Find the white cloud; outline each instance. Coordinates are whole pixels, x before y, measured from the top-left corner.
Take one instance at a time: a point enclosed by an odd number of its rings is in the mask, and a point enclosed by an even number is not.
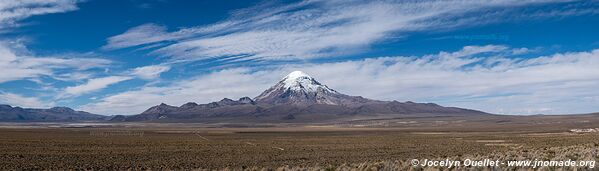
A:
[[[170,66],[162,65],[150,65],[148,66],[138,67],[133,69],[131,73],[133,75],[143,79],[154,79],[160,76],[160,74],[169,70],[170,70]]]
[[[72,11],[77,9],[76,3],[79,1],[75,0],[5,0],[0,2],[0,31],[12,27],[18,26],[17,20],[18,21],[31,16],[55,13],[60,13],[65,12]]]
[[[0,68],[2,68],[2,72],[0,72],[0,83],[16,80],[29,79],[35,79],[43,76],[47,76],[55,79],[62,80],[73,78],[75,79],[85,75],[84,73],[79,73],[90,69],[106,67],[113,62],[109,60],[98,58],[81,57],[77,58],[54,57],[50,56],[42,57],[37,57],[27,53],[22,44],[18,43],[4,42],[0,42]],[[65,70],[69,72],[65,75]],[[68,77],[70,76],[76,76],[74,77]]]
[[[588,52],[563,53],[533,58],[520,58],[511,56],[513,51],[519,49],[503,46],[490,45],[486,46],[468,46],[457,52],[442,52],[431,55],[408,57],[385,57],[352,61],[317,64],[289,65],[278,68],[262,70],[256,72],[249,68],[228,69],[185,80],[176,81],[166,86],[147,86],[136,90],[119,93],[102,98],[99,102],[82,106],[83,110],[105,114],[135,114],[162,102],[174,105],[180,105],[190,101],[204,103],[219,100],[224,97],[237,98],[244,96],[254,97],[267,88],[273,85],[287,73],[294,70],[303,70],[331,88],[350,95],[359,95],[375,99],[426,102],[435,102],[442,105],[463,107],[477,109],[495,113],[514,114],[531,114],[542,113],[549,114],[594,112],[599,110],[596,104],[599,97],[599,66],[599,49]]]
[[[129,70],[122,74],[104,77],[94,78],[89,79],[84,83],[79,85],[67,87],[64,88],[61,94],[58,95],[56,99],[61,99],[79,96],[85,94],[95,92],[108,87],[111,85],[124,81],[130,80],[136,78],[144,79],[149,80],[154,79],[159,77],[161,73],[165,72],[170,70],[170,66],[164,65],[150,65],[148,66],[138,67]],[[65,78],[89,78],[89,75],[83,75],[72,73],[70,74],[60,75],[58,79]]]
[[[53,106],[53,103],[46,103],[34,97],[25,97],[17,94],[9,93],[4,93],[0,92],[0,104],[7,104],[12,106],[16,106],[30,108],[44,108],[48,107]]]
[[[64,91],[65,94],[62,96],[77,96],[88,93],[103,89],[109,86],[110,85],[120,82],[132,79],[132,77],[116,76],[109,76],[107,77],[106,77],[90,79],[85,83],[80,85],[68,87],[65,88]]]
[[[27,79],[38,83],[42,83],[41,78],[45,76],[58,80],[67,81],[88,78],[91,74],[82,72],[89,69],[105,67],[112,62],[109,60],[83,56],[74,57],[52,56],[35,56],[27,50],[26,46],[20,42],[22,41],[18,40],[0,40],[0,68],[3,68],[0,74],[0,83],[18,80]],[[5,32],[9,29],[20,25],[19,21],[32,16],[72,11],[77,9],[77,4],[79,0],[20,0],[16,1],[0,1],[0,33]]]
[[[147,86],[137,90],[120,93],[103,98],[100,102],[82,106],[81,110],[103,114],[137,114],[152,106],[162,103],[162,102],[175,105],[180,105],[190,101],[205,102],[220,100],[225,97],[234,98],[238,98],[244,96],[252,96],[262,89],[266,88],[272,84],[272,80],[278,79],[278,75],[273,75],[266,71],[262,71],[250,73],[248,69],[231,69],[200,76],[187,80],[183,80],[175,82],[166,87]]]
[[[507,18],[525,18],[530,17],[527,13],[535,13],[538,18],[543,10],[516,10],[524,7],[563,2],[559,0],[532,1],[512,0],[499,0],[497,1],[340,1],[306,1],[282,6],[262,5],[253,8],[237,11],[230,19],[211,25],[186,28],[169,33],[165,27],[152,24],[147,24],[132,28],[124,33],[110,38],[105,48],[110,49],[140,46],[147,48],[154,49],[152,54],[187,60],[222,58],[234,57],[238,60],[289,60],[338,56],[342,54],[359,52],[378,42],[383,41],[390,37],[406,36],[408,32],[444,30],[464,26],[469,26],[497,22]],[[574,11],[561,15],[576,15]],[[555,11],[550,16],[559,15]],[[511,17],[501,17],[509,14]]]
[[[159,42],[166,40],[172,39],[172,35],[170,37],[166,31],[166,27],[154,24],[145,24],[130,29],[126,32],[120,35],[114,36],[108,39],[109,44],[102,48],[109,49],[127,47],[135,46],[139,45],[152,43]]]
[[[599,110],[592,100],[581,100],[599,96],[599,92],[593,88],[599,85],[599,49],[589,52],[567,53],[529,59],[515,58],[509,58],[492,54],[475,57],[452,56],[445,53],[421,57],[391,57],[345,62],[300,67],[334,88],[349,94],[355,94],[377,99],[406,101],[435,102],[443,105],[464,107],[482,110],[495,113],[512,114],[560,114],[594,112]],[[350,79],[338,75],[352,75]]]

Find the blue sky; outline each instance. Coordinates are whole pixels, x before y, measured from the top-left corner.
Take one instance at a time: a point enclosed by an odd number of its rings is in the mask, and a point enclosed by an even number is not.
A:
[[[254,97],[293,70],[301,70],[340,92],[374,99],[425,102],[469,108],[504,114],[563,114],[599,112],[599,42],[599,3],[592,1],[545,0],[541,1],[511,0],[481,1],[263,1],[187,1],[161,0],[97,1],[57,0],[43,1],[24,0],[20,1],[0,1],[0,88],[0,103],[26,107],[66,106],[99,114],[135,114],[162,102],[173,105],[180,105],[189,101],[204,103],[226,98]]]

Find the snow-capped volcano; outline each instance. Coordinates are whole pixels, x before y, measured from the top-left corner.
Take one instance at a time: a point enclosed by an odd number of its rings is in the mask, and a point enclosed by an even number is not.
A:
[[[336,91],[329,88],[325,85],[323,85],[310,76],[305,73],[301,71],[293,71],[284,78],[281,82],[283,83],[283,87],[287,88],[293,91],[297,91],[316,92],[320,89],[324,91],[330,92],[333,93],[337,93]]]
[[[255,98],[255,101],[259,103],[275,105],[280,104],[307,105],[317,104],[340,105],[346,105],[357,102],[362,103],[370,100],[360,97],[350,96],[342,94],[317,81],[312,77],[301,71],[293,71],[275,85],[265,91]]]
[[[255,98],[243,97],[238,100],[225,98],[217,102],[199,104],[191,102],[184,104],[179,107],[163,104],[152,107],[139,115],[114,117],[112,121],[140,121],[157,120],[171,122],[183,121],[188,122],[255,122],[312,122],[350,120],[357,116],[364,118],[373,117],[377,118],[381,115],[385,117],[424,116],[446,116],[487,115],[483,112],[451,107],[445,107],[430,103],[422,103],[372,100],[358,96],[351,96],[340,93],[319,82],[314,78],[301,71],[293,71],[276,84],[265,91]]]

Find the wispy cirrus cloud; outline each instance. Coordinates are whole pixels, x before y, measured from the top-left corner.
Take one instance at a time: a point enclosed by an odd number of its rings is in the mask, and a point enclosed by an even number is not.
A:
[[[72,11],[77,9],[76,3],[77,5],[78,0],[10,0],[6,1],[0,1],[0,32],[8,28],[15,27],[19,25],[18,21],[34,15],[39,15]]]
[[[288,65],[257,71],[251,68],[227,69],[196,77],[173,82],[164,86],[149,85],[135,90],[123,92],[104,97],[97,102],[84,105],[81,109],[103,114],[134,114],[139,113],[151,106],[164,102],[174,105],[180,105],[190,101],[204,103],[219,100],[224,97],[235,98],[246,96],[253,97],[275,83],[292,70],[303,70],[328,86],[346,94],[363,96],[374,99],[427,102],[434,102],[444,105],[471,108],[494,113],[511,114],[558,114],[591,112],[599,110],[596,106],[599,92],[596,88],[599,83],[599,50],[583,52],[558,53],[553,55],[524,58],[516,56],[522,49],[499,45],[488,45],[486,46],[467,46],[458,51],[419,56],[395,56],[331,63]]]
[[[67,87],[64,90],[64,94],[60,96],[76,96],[96,91],[108,87],[109,85],[128,80],[132,79],[132,77],[118,76],[110,76],[106,77],[89,79],[86,83],[80,85]]]
[[[46,98],[42,98],[54,93],[59,90],[54,85],[55,81],[64,82],[70,82],[88,79],[98,74],[96,70],[101,70],[106,68],[110,68],[113,61],[98,57],[95,57],[83,54],[70,54],[51,56],[38,56],[29,52],[25,45],[17,41],[0,41],[0,67],[2,70],[0,73],[0,83],[4,83],[21,80],[28,80],[42,87],[45,93],[44,95],[29,97],[23,95],[7,92],[0,92],[0,104],[7,104],[26,107],[48,107],[55,104],[55,102]]]
[[[154,79],[159,77],[161,73],[168,71],[171,69],[171,66],[167,65],[150,65],[148,66],[138,67],[131,70],[131,71],[130,75],[135,76],[142,79],[148,79],[146,80]]]
[[[235,98],[243,96],[252,96],[258,91],[267,87],[272,81],[277,79],[278,75],[274,75],[266,71],[262,71],[250,73],[250,70],[246,68],[233,69],[220,71],[183,80],[173,82],[167,86],[147,86],[134,90],[107,96],[99,100],[99,102],[87,104],[81,107],[81,109],[102,114],[112,115],[119,114],[137,114],[151,106],[164,102],[177,105],[192,101],[205,102],[219,100],[224,97]]]
[[[0,83],[17,80],[28,79],[36,79],[45,76],[59,80],[67,80],[73,76],[84,76],[86,71],[91,69],[104,68],[110,65],[112,61],[107,59],[91,57],[73,57],[51,56],[36,56],[30,53],[23,44],[16,42],[0,42],[0,68],[3,68],[0,74]],[[78,79],[82,77],[74,77]]]
[[[147,80],[156,79],[162,73],[170,70],[170,65],[155,65],[143,66],[126,70],[116,74],[105,76],[104,70],[113,67],[114,62],[105,58],[95,57],[83,54],[70,54],[51,56],[37,56],[33,54],[21,43],[17,41],[0,41],[0,68],[4,68],[0,74],[0,83],[2,83],[19,80],[28,80],[50,88],[54,91],[46,93],[57,94],[54,100],[61,99],[70,98],[99,91],[120,82],[137,78]],[[43,82],[44,79],[56,80],[69,83],[83,81],[85,82],[77,85],[57,88]],[[17,94],[8,94],[7,97],[15,97],[10,104],[19,105],[15,102],[33,102],[31,98],[16,98],[19,97],[24,97]],[[45,103],[54,104],[53,100],[46,99]],[[33,103],[24,103],[25,106]],[[24,99],[20,101],[17,99]]]
[[[150,65],[146,66],[138,67],[122,72],[122,73],[109,76],[92,78],[88,79],[84,83],[72,86],[65,87],[61,92],[55,99],[62,99],[75,97],[99,91],[103,89],[107,88],[112,85],[125,81],[130,80],[137,78],[145,80],[152,80],[158,78],[160,74],[169,70],[170,70],[170,66],[166,65]]]
[[[212,25],[187,28],[169,32],[166,27],[150,23],[132,28],[124,33],[109,38],[104,49],[114,49],[132,47],[153,49],[151,54],[186,60],[217,59],[228,59],[233,61],[256,60],[292,60],[339,56],[339,55],[356,53],[391,37],[401,37],[415,31],[431,31],[483,24],[518,18],[543,17],[544,10],[527,10],[523,12],[517,9],[567,2],[558,0],[528,1],[501,0],[497,1],[339,1],[304,1],[297,3],[282,5],[264,4],[254,8],[240,10],[234,13],[231,18]],[[588,12],[589,5],[582,3],[573,3],[579,6],[564,9],[561,13],[554,8],[544,16],[565,16]]]
[[[47,76],[59,80],[67,80],[87,78],[90,74],[79,72],[94,68],[105,67],[113,61],[99,58],[84,56],[67,57],[70,55],[46,56],[34,56],[27,48],[20,39],[0,39],[0,67],[4,69],[0,74],[0,83],[17,80],[28,79],[38,82],[40,77]],[[77,10],[77,4],[80,0],[47,0],[43,1],[37,0],[19,0],[17,1],[0,1],[0,33],[7,31],[6,29],[19,26],[18,22],[31,16],[65,12]],[[59,72],[62,70],[74,71],[76,72]]]
[[[41,108],[50,107],[54,105],[53,103],[49,103],[39,99],[35,97],[27,97],[12,93],[8,93],[0,92],[0,104],[5,104],[22,107],[33,108]]]

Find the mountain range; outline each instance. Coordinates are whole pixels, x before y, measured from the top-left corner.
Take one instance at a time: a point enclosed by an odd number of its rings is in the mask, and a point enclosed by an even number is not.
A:
[[[102,115],[92,114],[87,112],[81,111],[76,111],[70,108],[66,107],[55,107],[47,109],[39,109],[27,108],[15,107],[8,105],[0,105],[0,121],[5,122],[58,122],[81,121],[98,121],[110,119],[110,117]]]
[[[308,123],[338,121],[348,121],[356,119],[375,118],[424,117],[481,116],[492,115],[481,111],[452,107],[445,107],[432,103],[422,103],[374,100],[362,97],[343,94],[319,82],[312,77],[301,71],[293,71],[276,84],[254,98],[242,97],[236,100],[225,98],[219,101],[205,104],[200,104],[189,102],[180,106],[172,106],[164,103],[154,106],[139,114],[127,116],[123,115],[109,116],[98,115],[65,107],[56,107],[48,109],[38,109],[15,107],[7,105],[0,105],[0,122],[65,122],[88,121],[135,122],[188,122],[211,123]]]
[[[112,121],[173,122],[207,122],[211,123],[224,122],[290,122],[294,123],[301,122],[315,122],[349,120],[357,118],[391,117],[414,116],[424,117],[449,116],[490,115],[484,112],[474,110],[451,107],[445,107],[431,103],[422,103],[374,100],[358,96],[352,96],[340,93],[319,82],[312,77],[301,71],[293,71],[276,84],[263,92],[255,98],[243,97],[236,100],[225,98],[219,101],[205,104],[200,104],[189,102],[178,107],[169,105],[163,103],[152,107],[140,114],[128,116],[117,116],[111,119]]]

